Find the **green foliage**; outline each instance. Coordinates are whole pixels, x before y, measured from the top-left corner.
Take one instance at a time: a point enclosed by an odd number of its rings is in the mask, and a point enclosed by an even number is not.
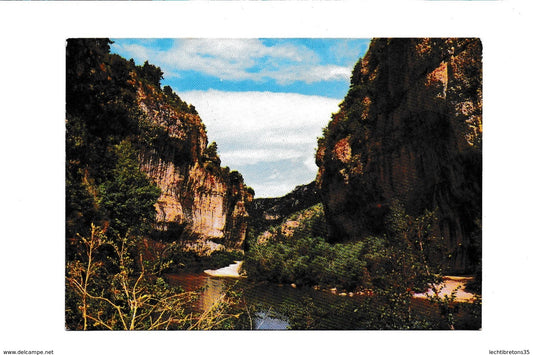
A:
[[[447,260],[446,243],[442,236],[435,233],[435,227],[438,221],[436,215],[436,211],[429,211],[425,210],[423,214],[417,217],[409,216],[398,201],[393,201],[390,207],[390,211],[386,219],[387,228],[390,244],[403,251],[405,255],[411,256],[409,262],[416,274],[431,275],[442,274],[445,269]]]
[[[185,251],[177,247],[170,250],[164,257],[165,262],[171,261],[172,262],[164,272],[181,272],[185,270],[189,272],[201,272],[207,269],[218,269],[229,265],[233,263],[237,260],[241,260],[245,257],[241,251],[227,251],[219,250],[215,251],[208,256],[199,255],[192,251]]]
[[[168,246],[159,256],[157,250],[147,250],[139,245],[141,237],[152,234],[155,217],[155,204],[161,192],[141,169],[140,157],[146,158],[157,149],[165,148],[161,155],[172,152],[172,159],[184,164],[193,161],[195,151],[191,145],[192,139],[171,138],[168,128],[151,120],[139,107],[137,93],[139,83],[149,98],[164,107],[174,109],[181,118],[190,124],[188,133],[203,133],[204,127],[187,114],[197,114],[196,109],[183,101],[168,86],[160,90],[160,80],[164,77],[161,69],[147,62],[141,66],[110,53],[109,39],[68,39],[66,54],[66,249],[66,323],[68,329],[173,329],[226,328],[234,326],[237,313],[228,309],[234,305],[234,297],[228,293],[220,306],[206,314],[191,313],[193,295],[169,287],[161,277],[162,273],[182,265],[189,260],[172,259],[174,245]],[[209,267],[216,268],[224,266],[243,256],[229,253],[220,254],[215,253],[209,261],[200,260]],[[229,169],[220,167],[215,145],[210,158],[227,181],[231,177]],[[143,254],[150,255],[149,261]]]
[[[235,170],[231,170],[229,174],[229,179],[232,184],[243,184],[244,182],[244,178],[243,178],[241,173]]]
[[[135,90],[128,81],[131,71],[135,69],[134,64],[114,55],[109,55],[109,39],[69,39],[67,43],[66,73],[67,77],[66,100],[66,195],[67,238],[90,228],[91,223],[99,224],[107,218],[100,204],[98,192],[100,186],[110,180],[110,171],[116,163],[116,152],[113,147],[128,137],[136,136],[139,132],[139,113],[133,104],[135,100]]]
[[[190,104],[188,106],[188,111],[192,114],[198,114],[198,113],[194,105]]]
[[[387,298],[378,294],[369,294],[362,296],[348,297],[338,296],[324,292],[321,292],[311,297],[310,293],[297,299],[284,301],[279,312],[287,318],[290,324],[290,329],[305,330],[345,330],[400,329],[447,329],[435,308],[430,312],[417,304],[411,304],[411,297],[407,292],[395,298]]]
[[[210,159],[219,159],[218,154],[218,146],[216,142],[212,142],[206,149],[205,154],[206,157]]]
[[[171,138],[165,128],[149,121],[136,102],[135,72],[142,81],[158,87],[162,74],[161,69],[146,62],[141,66],[135,66],[134,61],[128,61],[117,55],[109,53],[109,39],[68,39],[67,44],[66,73],[67,77],[66,104],[66,205],[67,237],[72,237],[90,227],[91,223],[99,225],[110,224],[109,235],[136,233],[145,233],[151,226],[155,212],[153,205],[156,200],[157,189],[139,169],[137,147],[141,145],[148,151],[157,147],[173,147],[177,158],[187,161],[191,159],[191,149],[183,143]],[[165,92],[171,104],[176,101],[188,108],[169,87]]]
[[[102,229],[93,225],[89,235],[79,235],[69,241],[76,253],[72,261],[68,261],[66,267],[66,328],[73,330],[156,330],[179,329],[241,329],[247,327],[240,316],[242,312],[236,305],[240,296],[236,291],[229,289],[225,290],[209,309],[199,313],[191,310],[199,296],[197,292],[184,292],[180,287],[172,287],[160,276],[162,269],[169,264],[158,260],[145,260],[139,246],[140,238],[109,238]]]
[[[363,274],[363,263],[357,258],[361,250],[361,246],[356,244],[336,245],[331,245],[320,238],[303,237],[286,240],[282,242],[272,239],[265,244],[259,245],[253,245],[245,256],[245,268],[250,278],[258,280],[266,280],[278,283],[294,283],[298,285],[320,285],[326,287],[336,287],[344,289],[352,289],[362,284]]]
[[[173,91],[171,87],[167,85],[163,87],[163,92],[168,101],[175,107],[180,111],[193,114],[197,114],[197,112],[194,106],[188,104],[184,101]]]
[[[250,195],[254,196],[255,194],[255,192],[253,188],[249,186],[248,187],[247,185],[246,190]]]
[[[327,243],[323,238],[325,220],[323,208],[320,203],[307,209],[290,215],[285,221],[296,221],[297,225],[291,232],[283,231],[282,226],[270,227],[269,232],[273,235],[265,244],[252,244],[245,256],[245,267],[249,276],[253,279],[264,280],[280,283],[292,283],[311,286],[318,285],[325,287],[337,287],[345,289],[354,289],[363,283],[363,269],[364,265],[359,259],[362,248],[362,243],[334,244]]]
[[[218,147],[216,142],[212,142],[212,143],[208,145],[204,154],[205,164],[206,168],[212,172],[216,172],[220,167],[221,160],[218,154]]]
[[[126,140],[113,148],[116,158],[114,167],[110,170],[109,179],[99,186],[100,205],[105,210],[110,222],[110,230],[113,235],[125,237],[132,235],[139,235],[147,233],[151,228],[151,224],[155,217],[155,210],[154,205],[160,194],[160,189],[148,180],[147,176],[140,169],[139,163],[137,158],[138,154],[130,142]]]
[[[138,71],[142,78],[149,82],[157,87],[160,87],[160,82],[163,78],[163,74],[162,70],[158,67],[151,64],[147,61],[145,61],[142,67],[139,67]]]

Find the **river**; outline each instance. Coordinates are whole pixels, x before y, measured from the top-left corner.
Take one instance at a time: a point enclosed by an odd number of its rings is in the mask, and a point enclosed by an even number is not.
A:
[[[240,296],[239,300],[243,308],[243,313],[251,310],[250,317],[253,322],[250,327],[255,330],[314,329],[335,329],[339,330],[356,329],[378,329],[382,327],[373,321],[387,316],[388,305],[373,304],[369,309],[365,304],[366,296],[357,296],[353,297],[336,295],[328,291],[318,290],[308,287],[295,288],[288,285],[279,285],[267,282],[257,283],[244,279],[212,277],[202,273],[167,274],[166,278],[171,285],[180,286],[186,291],[200,291],[200,295],[195,305],[197,311],[206,311],[229,289],[237,292]],[[412,310],[425,318],[436,320],[440,318],[438,307],[430,304],[426,299],[412,298]],[[467,329],[479,329],[477,322],[473,325],[465,325]],[[430,329],[448,329],[445,323]]]
[[[167,274],[166,278],[171,285],[176,286],[180,286],[186,291],[200,291],[200,296],[196,302],[195,306],[197,311],[207,311],[229,288],[240,293],[243,302],[246,306],[255,310],[253,317],[253,329],[258,330],[279,330],[288,329],[289,325],[287,318],[280,314],[277,306],[284,301],[295,298],[295,290],[286,286],[278,286],[264,283],[260,284],[256,284],[249,282],[245,279],[240,279],[213,277],[207,275],[203,273],[181,273],[179,274]]]
[[[319,313],[321,308],[325,309],[332,305],[338,304],[340,299],[351,301],[349,297],[340,297],[325,291],[318,291],[311,288],[296,288],[289,285],[279,285],[266,282],[256,283],[243,279],[212,277],[202,273],[184,273],[180,274],[167,274],[166,278],[171,285],[180,286],[186,291],[200,290],[200,296],[196,303],[197,311],[207,311],[229,288],[240,293],[242,303],[253,310],[253,330],[280,330],[289,329],[290,325],[289,316],[300,315],[303,306],[305,311],[310,310],[315,310]],[[330,319],[329,325],[327,319],[321,319],[325,324],[326,329],[350,329],[342,327],[342,320],[336,319]],[[293,328],[302,324],[292,324]],[[305,314],[301,314],[302,318],[306,318]]]
[[[335,295],[328,291],[318,290],[308,287],[295,288],[290,285],[281,285],[265,282],[257,283],[242,279],[212,277],[202,273],[183,273],[179,274],[167,274],[166,278],[171,285],[180,286],[186,291],[200,291],[200,295],[195,305],[197,311],[206,311],[229,289],[236,291],[241,295],[240,300],[247,308],[253,310],[252,318],[253,322],[252,329],[257,330],[312,329],[361,329],[354,318],[354,312],[358,307],[357,300],[346,296]]]

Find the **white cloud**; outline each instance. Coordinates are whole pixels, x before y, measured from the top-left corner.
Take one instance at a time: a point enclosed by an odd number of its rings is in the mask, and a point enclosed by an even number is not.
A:
[[[316,170],[317,168],[315,161],[315,159],[314,154],[313,156],[307,157],[304,162],[304,165],[310,170]]]
[[[228,92],[213,90],[197,91],[179,92],[179,96],[195,106],[204,120],[209,120],[208,130],[213,129],[232,136],[236,130],[248,132],[261,132],[263,137],[271,131],[275,137],[279,137],[278,133],[283,130],[284,134],[297,135],[305,134],[308,129],[316,129],[317,125],[328,121],[332,112],[337,111],[339,100],[325,97],[288,93],[258,92]],[[294,128],[288,131],[287,128]]]
[[[193,70],[217,77],[224,80],[244,80],[248,79],[258,81],[268,78],[276,78],[276,74],[280,60],[284,63],[283,67],[287,66],[291,67],[298,66],[302,63],[317,63],[317,55],[308,48],[289,44],[282,44],[274,46],[266,46],[258,39],[189,39],[185,40],[176,40],[173,47],[159,56],[163,65],[181,70]],[[273,68],[269,70],[252,71],[259,66]]]
[[[258,39],[176,39],[170,49],[162,50],[154,49],[150,43],[122,45],[118,43],[114,45],[116,51],[125,56],[130,56],[140,63],[148,59],[153,63],[161,67],[167,78],[179,76],[180,71],[195,71],[224,80],[231,80],[235,81],[250,80],[261,82],[268,79],[273,79],[279,84],[286,85],[298,81],[309,83],[334,80],[344,80],[349,77],[352,68],[333,65],[324,65],[319,63],[319,57],[317,53],[305,46],[286,43],[268,46]]]
[[[316,140],[322,133],[322,128],[326,126],[333,112],[338,110],[338,99],[289,93],[255,92],[226,92],[211,90],[201,91],[180,92],[180,97],[195,106],[207,128],[209,140],[217,142],[222,164],[239,171],[243,174],[246,183],[254,189],[259,197],[278,196],[281,189],[285,193],[290,192],[295,186],[310,182],[315,177],[317,168],[314,164],[314,154],[316,146]],[[271,178],[278,174],[279,178],[271,181]]]
[[[321,81],[340,80],[349,80],[351,74],[352,68],[333,65],[324,65],[304,64],[306,65],[290,66],[285,67],[277,71],[266,72],[261,72],[262,76],[271,78],[284,85],[297,81],[301,81],[308,84]]]
[[[285,195],[292,190],[297,186],[290,183],[283,183],[277,182],[275,183],[255,184],[251,187],[254,189],[256,199],[257,198],[266,197],[280,197]],[[309,180],[305,183],[310,182]]]
[[[276,169],[275,168],[272,172],[272,174],[267,178],[270,180],[274,180],[279,179],[281,175],[280,176],[280,172]]]
[[[272,144],[270,149],[260,149],[246,145],[242,146],[236,145],[232,151],[232,147],[220,149],[220,154],[224,162],[231,166],[242,166],[251,165],[263,162],[273,162],[287,160],[295,160],[301,157],[303,153],[299,150],[293,149],[285,149]]]
[[[339,100],[325,97],[296,94],[252,91],[248,92],[202,91],[181,91],[177,94],[183,99],[195,106],[207,128],[209,140],[217,142],[222,163],[241,172],[247,184],[254,188],[258,196],[278,196],[282,185],[286,187],[286,193],[296,186],[313,180],[317,169],[314,163],[316,140],[330,119],[332,113],[338,110]],[[279,84],[287,85],[296,82],[312,83],[331,80],[349,80],[353,63],[348,67],[330,64],[322,64],[319,54],[302,44],[281,41],[274,44],[257,39],[176,39],[164,50],[157,49],[152,42],[140,41],[132,45],[123,44],[116,50],[124,56],[133,56],[138,63],[148,60],[163,69],[166,79],[187,71],[193,71],[213,76],[222,80],[252,80],[258,82],[272,79]],[[331,48],[337,52],[333,56],[340,58],[351,50],[346,42],[344,47]],[[276,171],[279,175],[279,179],[273,179]]]
[[[150,49],[142,45],[138,44],[120,45],[122,44],[114,44],[113,47],[114,45],[116,51],[122,53],[127,53],[129,57],[136,58],[141,58],[143,61],[148,59],[150,54]],[[139,64],[141,63],[136,63]]]

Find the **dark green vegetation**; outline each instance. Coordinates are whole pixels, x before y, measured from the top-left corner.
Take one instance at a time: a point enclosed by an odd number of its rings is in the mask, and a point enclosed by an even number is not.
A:
[[[178,273],[183,271],[192,272],[201,272],[207,269],[218,269],[232,264],[237,260],[242,260],[244,256],[242,252],[238,251],[215,251],[208,256],[200,255],[191,251],[184,251],[177,248],[166,254],[163,262],[171,262],[165,272],[170,273]]]
[[[160,85],[161,71],[147,62],[141,67],[116,55],[109,54],[109,40],[103,39],[69,40],[67,48],[66,147],[66,202],[67,238],[89,231],[91,223],[109,227],[109,234],[118,237],[147,233],[155,216],[154,204],[160,192],[140,169],[139,148],[158,140],[172,140],[165,132],[149,122],[135,103],[135,87],[131,84],[132,73],[136,73],[142,85]],[[173,98],[177,106],[187,106],[174,94]]]
[[[471,304],[455,304],[451,302],[441,302],[411,299],[409,295],[394,295],[376,294],[372,296],[362,296],[353,298],[333,295],[312,295],[308,292],[306,296],[290,299],[283,303],[280,312],[290,323],[289,329],[308,330],[427,330],[437,329],[442,330],[451,329],[480,329],[481,308],[479,303]]]
[[[143,259],[143,254],[139,249],[140,239],[132,237],[115,239],[108,237],[103,230],[93,225],[89,235],[84,236],[80,235],[71,242],[71,247],[77,251],[67,263],[66,288],[66,329],[148,330],[173,329],[229,329],[242,328],[241,310],[237,307],[239,294],[227,289],[207,311],[194,311],[193,306],[200,295],[195,291],[186,292],[180,287],[171,287],[161,275],[170,262],[163,262],[158,258],[147,260]]]

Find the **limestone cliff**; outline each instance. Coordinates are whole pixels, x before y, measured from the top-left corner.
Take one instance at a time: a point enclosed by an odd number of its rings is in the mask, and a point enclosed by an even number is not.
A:
[[[481,183],[482,89],[481,44],[478,39],[377,39],[373,40],[366,55],[356,65],[353,71],[350,90],[320,139],[316,158],[319,169],[317,181],[324,204],[332,240],[359,239],[370,233],[381,233],[389,205],[398,200],[411,216],[421,215],[424,210],[436,210],[439,217],[437,231],[446,237],[450,253],[450,269],[459,272],[471,272],[480,255],[481,211]]]
[[[238,249],[242,247],[246,233],[248,216],[247,207],[253,196],[253,191],[246,187],[240,174],[225,167],[221,167],[215,144],[209,145],[205,127],[193,106],[187,104],[168,86],[161,88],[160,81],[163,76],[161,69],[146,62],[141,66],[110,52],[110,39],[68,39],[67,44],[66,147],[66,200],[67,237],[86,232],[94,222],[114,236],[148,236],[167,241],[180,241],[185,247],[204,253],[223,248]],[[160,194],[155,205],[155,231],[153,227],[154,205],[160,189]]]
[[[246,207],[254,197],[245,185],[241,176],[237,171],[230,172],[228,168],[220,168],[220,161],[214,162],[206,154],[208,140],[205,128],[198,114],[180,111],[168,101],[165,94],[155,86],[138,84],[137,89],[137,102],[143,114],[147,124],[162,130],[166,139],[163,145],[156,143],[141,152],[141,167],[162,191],[161,195],[155,207],[157,212],[156,223],[157,230],[168,239],[177,239],[183,242],[185,247],[203,253],[221,249],[241,249],[246,235],[248,215]]]

